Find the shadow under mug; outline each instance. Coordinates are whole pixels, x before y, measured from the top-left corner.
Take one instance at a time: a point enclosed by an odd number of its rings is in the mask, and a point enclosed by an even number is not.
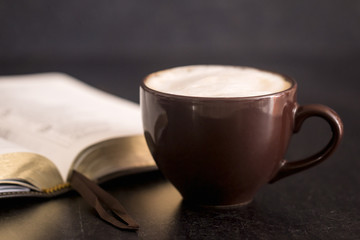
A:
[[[182,96],[156,91],[146,86],[147,77],[141,82],[140,93],[140,101],[145,135],[148,146],[160,170],[169,181],[176,187],[186,201],[193,204],[214,206],[223,205],[246,204],[252,200],[257,190],[264,184],[274,182],[282,178],[309,168],[318,164],[330,156],[339,144],[343,134],[343,125],[341,119],[333,110],[326,106],[316,104],[301,106],[296,102],[297,83],[289,77],[281,75],[292,84],[288,90],[266,95],[246,97],[216,98]],[[321,151],[305,159],[289,162],[283,159],[292,134],[298,132],[304,120],[313,116],[320,117],[327,121],[332,131],[332,136],[329,142]]]

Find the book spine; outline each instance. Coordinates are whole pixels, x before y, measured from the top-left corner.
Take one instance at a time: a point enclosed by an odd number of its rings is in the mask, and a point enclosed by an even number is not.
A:
[[[62,194],[67,192],[71,190],[70,185],[69,187],[57,188],[56,190],[50,191],[40,191],[42,192],[34,191],[29,191],[11,192],[6,192],[0,193],[0,199],[4,198],[23,197],[30,197],[49,198],[54,197]]]

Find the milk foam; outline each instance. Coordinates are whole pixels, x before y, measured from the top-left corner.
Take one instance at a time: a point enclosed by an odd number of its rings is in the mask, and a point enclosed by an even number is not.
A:
[[[225,66],[217,65],[194,65],[192,66],[178,67],[154,73],[150,75],[145,81],[145,85],[150,88],[158,91],[177,95],[203,97],[243,97],[263,95],[279,92],[287,89],[291,87],[291,83],[287,81],[281,76],[277,74],[246,67]]]

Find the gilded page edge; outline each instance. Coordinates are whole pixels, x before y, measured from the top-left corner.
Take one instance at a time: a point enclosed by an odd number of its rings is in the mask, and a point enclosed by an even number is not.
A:
[[[35,153],[27,152],[16,152],[12,153],[6,153],[0,155],[0,164],[4,170],[0,172],[0,184],[6,184],[10,181],[15,182],[18,180],[18,185],[22,185],[20,181],[24,181],[34,186],[31,190],[42,191],[47,192],[46,189],[53,189],[64,184],[65,184],[61,176],[54,163],[45,157]]]

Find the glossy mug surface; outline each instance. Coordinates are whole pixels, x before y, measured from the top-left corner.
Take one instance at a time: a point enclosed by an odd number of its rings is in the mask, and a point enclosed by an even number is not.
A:
[[[274,74],[286,82],[287,86],[279,91],[273,90],[264,94],[247,96],[218,96],[214,94],[207,96],[190,95],[186,92],[178,93],[171,93],[167,90],[160,90],[149,82],[160,75],[163,79],[161,81],[173,80],[177,73],[183,74],[182,70],[190,69],[194,70],[221,68],[224,72],[217,75],[216,79],[230,76],[227,69],[244,69],[241,67],[204,65],[175,68],[154,73],[143,80],[140,89],[140,101],[145,135],[148,146],[160,170],[178,190],[186,201],[194,204],[215,206],[224,205],[245,204],[252,200],[256,192],[262,185],[301,171],[320,163],[332,153],[338,145],[342,137],[343,131],[343,125],[338,115],[328,107],[316,104],[301,106],[296,102],[297,83],[292,79],[283,75],[255,69],[249,69],[265,73]],[[284,157],[291,135],[299,130],[304,120],[312,116],[321,117],[329,123],[333,134],[327,146],[316,154],[305,159],[297,161],[287,162]],[[195,75],[191,78],[195,81],[200,75]],[[211,70],[206,76],[212,76]]]

